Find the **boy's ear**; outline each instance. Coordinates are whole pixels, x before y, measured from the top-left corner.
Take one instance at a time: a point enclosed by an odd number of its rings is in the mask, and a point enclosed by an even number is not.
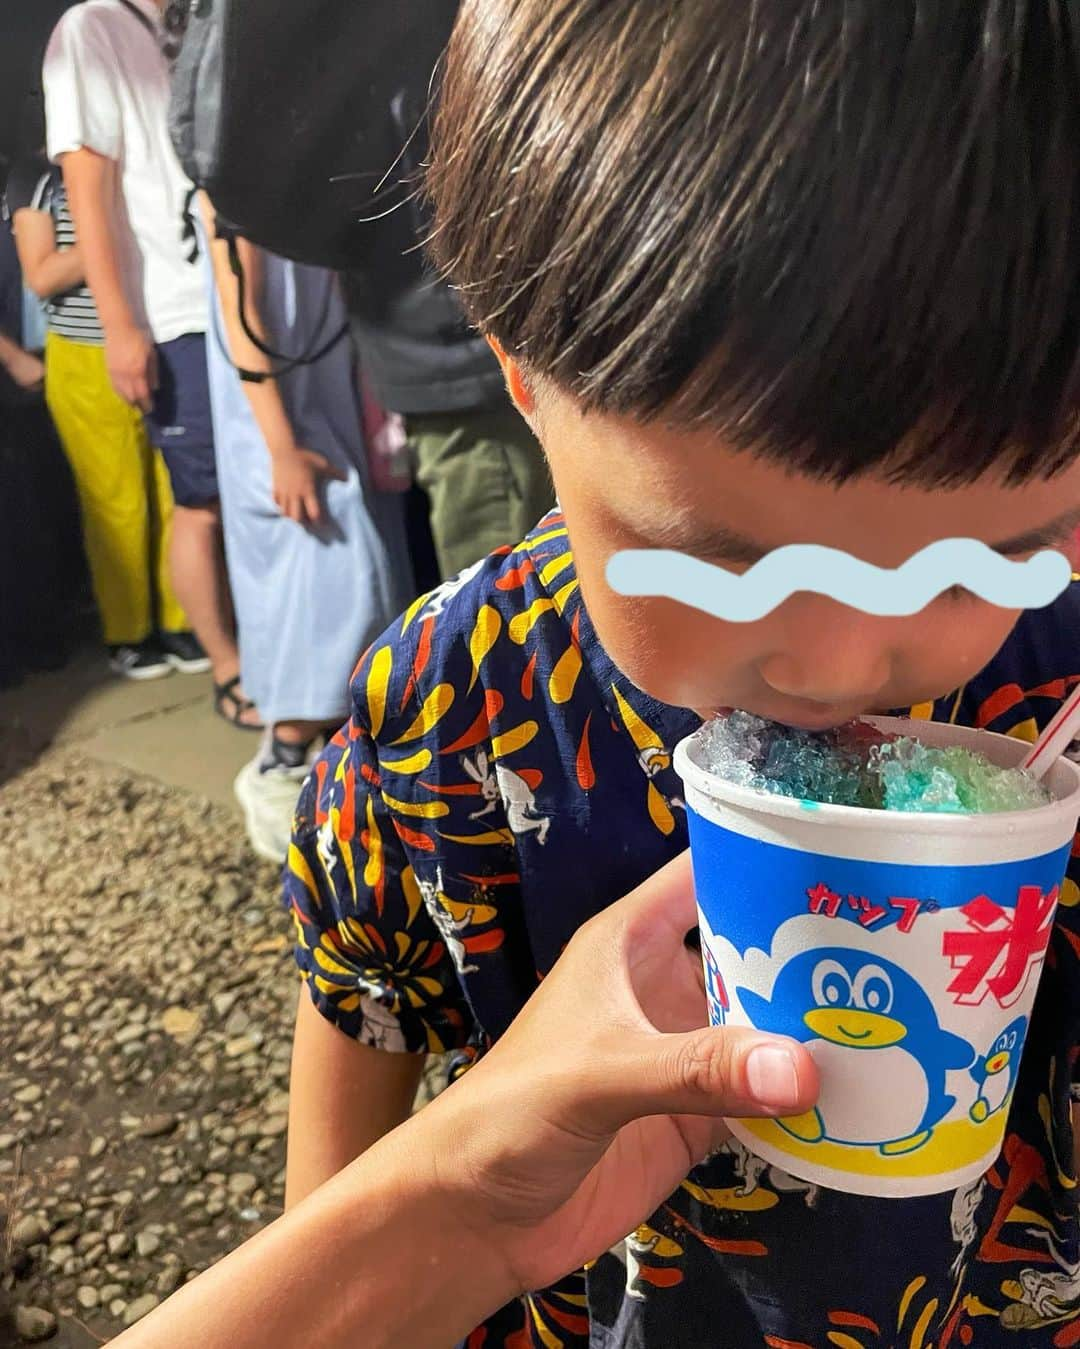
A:
[[[510,397],[520,413],[528,420],[535,412],[535,400],[516,359],[506,353],[496,338],[488,335],[486,339],[501,367]]]

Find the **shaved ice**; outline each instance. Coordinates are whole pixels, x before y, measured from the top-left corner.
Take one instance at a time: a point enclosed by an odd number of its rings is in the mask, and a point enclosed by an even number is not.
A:
[[[697,733],[701,765],[714,775],[734,784],[811,802],[920,813],[986,813],[1029,809],[1052,802],[1053,796],[1032,774],[1017,768],[1001,768],[979,753],[956,746],[941,747],[922,744],[916,737],[885,734],[868,723],[857,720],[819,733],[795,729],[737,710],[714,718]]]

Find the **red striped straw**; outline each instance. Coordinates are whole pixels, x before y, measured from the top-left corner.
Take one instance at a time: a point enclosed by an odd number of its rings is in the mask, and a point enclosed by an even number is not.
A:
[[[1031,749],[1019,765],[1041,780],[1069,745],[1080,733],[1080,684],[1078,684],[1040,735]]]

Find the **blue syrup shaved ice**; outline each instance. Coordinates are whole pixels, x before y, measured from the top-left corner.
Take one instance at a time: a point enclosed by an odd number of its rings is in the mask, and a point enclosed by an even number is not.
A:
[[[920,813],[986,813],[1028,809],[1046,804],[1054,798],[1041,782],[1022,769],[999,767],[982,755],[958,746],[940,747],[923,744],[915,737],[884,734],[866,722],[854,721],[820,733],[795,729],[738,710],[713,718],[697,734],[700,764],[714,775],[738,785],[811,802]]]

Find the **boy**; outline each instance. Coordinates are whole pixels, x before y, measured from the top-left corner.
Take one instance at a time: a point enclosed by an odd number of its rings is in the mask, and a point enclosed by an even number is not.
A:
[[[205,353],[207,306],[200,269],[193,265],[191,240],[185,238],[185,213],[191,186],[183,174],[167,133],[169,70],[165,49],[170,39],[163,21],[164,0],[88,0],[65,13],[50,38],[42,69],[49,157],[61,167],[85,273],[103,335],[104,362],[115,393],[145,414],[151,443],[159,447],[168,469],[174,501],[169,548],[172,584],[195,632],[164,632],[136,657],[144,670],[161,657],[187,674],[213,668],[216,709],[236,724],[257,728],[257,713],[240,689],[239,666],[223,551]]]
[[[786,543],[826,543],[893,568],[935,539],[973,535],[1012,559],[1066,542],[1080,515],[1077,429],[1080,167],[1079,31],[1070,5],[1049,0],[744,5],[607,0],[466,0],[448,55],[430,179],[438,256],[500,357],[511,393],[547,450],[562,510],[522,544],[415,604],[362,661],[353,680],[354,716],[318,765],[301,799],[287,885],[308,991],[297,1016],[289,1198],[294,1201],[401,1117],[426,1049],[456,1048],[465,1063],[501,1034],[576,927],[685,847],[687,829],[670,749],[715,708],[731,705],[817,729],[872,709],[899,709],[1033,738],[1080,676],[1078,586],[1047,610],[1019,615],[949,590],[912,618],[880,619],[801,592],[756,624],[728,625],[662,600],[624,601],[605,585],[604,565],[622,547],[673,547],[739,570]],[[1000,1162],[962,1192],[904,1201],[866,1199],[799,1185],[730,1145],[698,1170],[626,1244],[625,1269],[611,1256],[476,1332],[469,1345],[818,1349],[855,1346],[1066,1345],[1078,1342],[1079,1245],[1069,1095],[1080,1029],[1077,870],[1065,884]]]

